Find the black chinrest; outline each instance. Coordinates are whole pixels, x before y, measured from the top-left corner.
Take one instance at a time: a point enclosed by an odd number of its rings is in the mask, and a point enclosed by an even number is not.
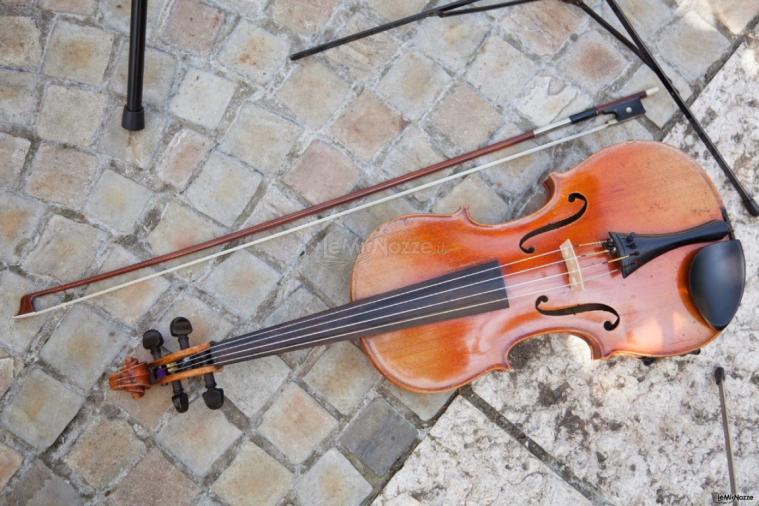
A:
[[[724,329],[733,318],[740,304],[745,285],[745,262],[743,250],[739,240],[729,240],[715,243],[705,247],[698,251],[691,263],[689,270],[689,288],[692,299],[702,316],[710,326],[718,330]]]

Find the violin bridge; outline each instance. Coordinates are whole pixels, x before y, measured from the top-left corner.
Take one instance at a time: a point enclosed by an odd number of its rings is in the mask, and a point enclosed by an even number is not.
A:
[[[570,239],[568,239],[561,244],[560,249],[561,254],[567,268],[568,275],[571,288],[576,291],[582,291],[584,288],[584,282],[580,263],[575,253],[574,248]]]

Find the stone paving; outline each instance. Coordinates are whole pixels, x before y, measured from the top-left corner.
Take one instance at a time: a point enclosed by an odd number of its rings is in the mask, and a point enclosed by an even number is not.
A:
[[[11,321],[20,294],[160,254],[318,202],[571,113],[593,103],[657,84],[653,74],[577,9],[553,0],[500,12],[430,20],[293,63],[286,55],[305,46],[423,9],[426,0],[150,0],[146,74],[147,129],[130,134],[119,127],[126,82],[129,8],[128,0],[2,0],[0,10],[0,502],[11,504],[365,504],[501,504],[514,501],[551,504],[709,504],[712,492],[729,493],[713,368],[719,362],[727,368],[740,492],[759,494],[757,372],[759,233],[732,190],[664,93],[646,101],[646,118],[342,220],[134,286],[78,306],[21,321]],[[146,328],[159,328],[175,351],[167,323],[180,314],[193,321],[192,343],[220,339],[347,302],[351,262],[363,237],[386,219],[408,212],[450,212],[467,205],[476,219],[495,224],[539,207],[546,194],[537,183],[551,170],[566,170],[603,146],[631,139],[660,139],[684,149],[703,162],[722,193],[747,254],[750,284],[736,321],[699,355],[662,360],[649,367],[631,358],[592,363],[582,340],[552,335],[522,344],[510,355],[515,372],[489,375],[456,393],[423,396],[399,390],[380,377],[352,342],[293,352],[227,368],[216,378],[228,397],[222,411],[207,410],[199,383],[189,382],[190,410],[176,415],[166,389],[154,388],[140,401],[108,390],[107,377],[130,353],[146,359],[138,339]],[[630,0],[622,2],[745,184],[758,195],[759,2],[752,0]],[[592,2],[610,21],[608,6]]]

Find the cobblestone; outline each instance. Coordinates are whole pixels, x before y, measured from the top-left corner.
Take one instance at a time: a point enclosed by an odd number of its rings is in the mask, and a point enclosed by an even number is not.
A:
[[[7,186],[12,186],[16,181],[21,172],[31,143],[26,139],[20,137],[16,137],[0,132],[0,185]]]
[[[436,128],[440,130],[450,141],[463,150],[471,150],[483,143],[493,134],[500,122],[499,114],[489,103],[475,92],[469,85],[459,85],[447,96],[442,100],[431,114],[430,118]]]
[[[363,159],[367,160],[373,157],[379,149],[397,135],[406,126],[400,116],[377,99],[376,95],[364,91],[336,121],[332,130],[336,138],[355,154]]]
[[[105,95],[73,88],[66,88],[55,85],[51,85],[46,88],[42,101],[42,105],[37,125],[37,131],[42,138],[87,147],[92,141],[105,110]]]
[[[232,33],[219,55],[219,61],[255,82],[262,83],[270,79],[284,63],[287,55],[287,44],[283,37],[275,35],[264,29],[256,26],[246,21],[242,21]]]
[[[357,505],[371,493],[371,486],[356,470],[345,457],[333,448],[325,454],[296,484],[295,489],[298,498],[303,504],[346,505]]]
[[[29,67],[37,65],[41,61],[40,31],[35,21],[31,18],[18,16],[2,16],[0,20],[0,64],[15,67]]]
[[[158,449],[154,448],[136,465],[118,485],[111,497],[115,504],[124,506],[138,504],[160,503],[165,504],[189,504],[194,496],[198,493],[198,487],[176,468]]]
[[[183,129],[175,134],[157,167],[157,174],[162,180],[178,189],[183,189],[210,150],[212,143],[210,139],[191,129]]]
[[[144,210],[151,196],[150,191],[134,182],[110,170],[106,170],[95,184],[84,211],[95,220],[108,226],[121,233],[130,233],[133,229],[137,220]]]
[[[417,119],[432,105],[434,101],[450,83],[450,78],[443,68],[430,59],[419,53],[408,53],[400,58],[391,68],[381,82],[378,88],[379,93],[407,119]]]
[[[90,84],[100,84],[103,80],[105,71],[109,60],[114,38],[111,33],[98,29],[67,22],[59,22],[54,29],[47,50],[43,70],[48,75],[75,80]]]
[[[224,368],[217,376],[217,382],[223,386],[226,396],[244,413],[250,418],[254,418],[287,378],[290,372],[289,367],[278,357],[266,357],[235,367]]]
[[[349,90],[348,84],[328,67],[320,62],[306,61],[296,68],[278,93],[278,99],[294,114],[296,118],[312,128],[319,128],[331,117],[342,102]],[[318,100],[313,99],[318,96]]]
[[[231,310],[244,317],[249,317],[255,314],[259,305],[264,301],[271,292],[279,279],[279,274],[270,266],[253,255],[245,251],[239,251],[229,256],[202,284],[205,289],[212,293],[226,306]]]
[[[149,166],[154,152],[160,140],[163,127],[163,121],[148,121],[144,130],[134,132],[125,130],[121,125],[123,107],[113,107],[106,112],[104,131],[98,147],[104,153],[119,160],[134,164],[142,168]],[[149,109],[147,114],[151,113]]]
[[[10,498],[13,503],[34,505],[65,504],[73,506],[85,503],[70,483],[52,472],[42,461],[35,461],[31,468],[27,470],[10,493]]]
[[[32,114],[36,106],[37,98],[36,88],[38,80],[34,74],[28,73],[19,73],[8,71],[0,70],[0,111],[0,121],[21,125],[28,125],[32,118]]]
[[[5,487],[9,479],[11,478],[21,465],[23,461],[23,456],[11,448],[1,443],[0,444],[0,487]]]
[[[0,260],[10,263],[17,261],[19,257],[19,249],[30,240],[35,229],[44,211],[44,206],[33,200],[21,197],[13,193],[0,191]]]
[[[39,147],[33,160],[32,173],[25,183],[25,191],[39,199],[61,204],[67,207],[75,209],[81,208],[97,170],[98,163],[97,158],[73,148],[68,148],[43,142]]]
[[[168,97],[177,72],[177,66],[176,59],[169,54],[147,47],[145,55],[143,85],[143,97],[146,103],[154,105],[162,105]],[[120,51],[113,77],[110,82],[110,88],[119,95],[126,95],[126,88],[128,76],[128,46],[124,45]],[[150,128],[153,122],[147,121],[146,127]]]
[[[191,69],[185,76],[181,84],[178,92],[174,97],[171,103],[171,111],[181,118],[209,129],[217,127],[235,90],[235,84],[214,74],[195,69]]]
[[[186,0],[182,2],[174,2],[163,31],[163,36],[169,43],[183,49],[202,54],[208,54],[212,48],[215,38],[224,20],[223,12],[196,0]]]
[[[314,141],[305,151],[297,164],[282,180],[290,186],[311,203],[320,203],[347,193],[353,188],[359,177],[359,172],[350,159],[333,147],[320,141]]]
[[[713,61],[727,49],[729,42],[719,31],[694,12],[689,12],[683,17],[676,21],[663,35],[658,48],[667,60],[686,78],[691,82],[701,77]]]

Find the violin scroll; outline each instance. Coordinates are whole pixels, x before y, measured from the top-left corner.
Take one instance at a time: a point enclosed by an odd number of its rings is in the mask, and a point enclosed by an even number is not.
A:
[[[127,357],[121,370],[109,377],[109,385],[112,390],[124,390],[130,393],[133,399],[138,399],[142,397],[147,389],[151,387],[150,378],[150,371],[147,364],[138,360],[133,357]]]

